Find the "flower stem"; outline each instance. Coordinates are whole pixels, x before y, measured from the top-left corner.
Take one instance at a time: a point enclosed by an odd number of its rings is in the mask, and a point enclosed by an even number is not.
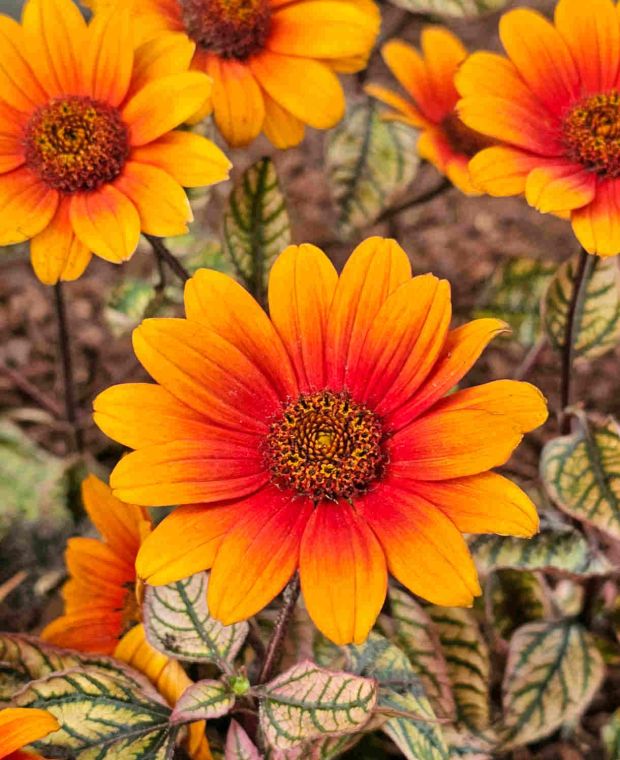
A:
[[[76,451],[81,454],[84,448],[83,432],[77,419],[72,356],[67,321],[67,316],[62,283],[59,281],[54,287],[55,305],[57,317],[58,335],[63,376],[65,404],[65,416],[73,431],[75,447]]]
[[[267,646],[266,653],[258,678],[257,684],[262,684],[270,680],[276,663],[276,659],[278,655],[292,615],[300,593],[300,582],[298,573],[296,573],[283,592],[284,603],[276,620],[273,632]]]
[[[542,335],[527,353],[521,364],[517,369],[513,377],[516,380],[524,380],[535,366],[547,345],[548,341],[546,336]]]
[[[580,255],[576,274],[573,283],[573,289],[568,311],[562,351],[560,431],[564,436],[570,432],[570,416],[565,413],[572,400],[572,392],[573,368],[575,356],[575,345],[588,282],[596,261],[595,257],[582,248]]]
[[[385,211],[377,218],[376,223],[386,221],[393,217],[410,208],[422,205],[441,195],[452,187],[452,183],[447,179],[444,178],[438,185],[424,193],[411,199],[396,207],[389,208]]]
[[[191,275],[166,246],[162,239],[149,235],[144,236],[149,242],[158,258],[162,261],[166,263],[183,283],[190,279]]]

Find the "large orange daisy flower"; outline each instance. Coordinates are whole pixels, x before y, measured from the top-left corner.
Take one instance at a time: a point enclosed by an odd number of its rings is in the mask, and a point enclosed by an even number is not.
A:
[[[570,215],[574,232],[582,246],[590,253],[606,256],[620,253],[620,16],[613,0],[561,0],[556,5],[554,25],[533,10],[519,9],[505,14],[500,23],[500,37],[509,58],[486,52],[474,53],[464,64],[455,79],[462,98],[458,107],[460,116],[467,125],[506,144],[481,151],[470,163],[472,181],[490,195],[505,196],[524,193],[528,203],[543,213],[561,213]]]
[[[469,195],[480,194],[479,190],[473,185],[469,177],[468,162],[479,150],[491,144],[487,138],[464,125],[455,109],[459,97],[454,82],[454,77],[459,66],[467,56],[467,51],[459,39],[445,27],[426,27],[421,34],[422,55],[406,42],[397,39],[391,40],[382,47],[382,55],[387,65],[412,101],[382,86],[372,84],[366,85],[366,92],[393,108],[384,117],[409,124],[422,130],[417,147],[419,155],[430,162],[460,190]]]
[[[105,390],[95,401],[95,421],[107,435],[136,450],[120,461],[110,479],[118,497],[151,506],[183,503],[143,543],[137,559],[137,573],[151,584],[164,584],[212,567],[208,594],[211,613],[226,624],[254,615],[279,593],[298,567],[306,605],[317,626],[335,642],[363,641],[374,622],[385,598],[388,570],[414,593],[441,605],[469,605],[480,591],[474,566],[461,532],[489,532],[528,536],[537,530],[536,508],[517,486],[489,469],[504,464],[525,433],[543,423],[547,414],[542,394],[530,384],[505,380],[445,395],[461,380],[489,341],[507,326],[497,319],[481,319],[450,331],[450,285],[430,274],[412,277],[408,256],[394,241],[371,237],[354,251],[339,278],[328,258],[313,245],[289,246],[276,261],[269,281],[269,317],[242,287],[222,273],[201,269],[185,286],[186,319],[150,319],[133,332],[136,355],[157,384],[124,384]]]
[[[345,106],[344,95],[336,72],[355,72],[364,68],[379,31],[380,14],[373,0],[123,0],[138,15],[141,32],[146,37],[161,30],[184,31],[197,45],[191,68],[208,73],[213,81],[212,104],[216,125],[231,147],[249,144],[262,130],[277,148],[293,147],[303,139],[305,125],[320,129],[331,128],[342,118]],[[86,4],[97,9],[110,4],[110,0],[87,0]]]
[[[7,708],[0,711],[0,758],[8,760],[42,760],[39,755],[21,751],[23,747],[43,738],[49,734],[58,730],[59,726],[58,722],[51,714],[44,710],[24,708]]]
[[[211,184],[226,179],[230,164],[218,147],[198,135],[173,130],[200,107],[211,84],[205,74],[187,71],[195,46],[181,35],[162,35],[134,51],[131,25],[126,11],[102,13],[88,27],[72,0],[27,0],[21,26],[6,16],[0,16],[0,247],[30,239],[32,264],[39,279],[48,284],[80,277],[93,253],[116,264],[128,259],[136,249],[140,232],[161,236],[182,234],[193,216],[183,187]]]

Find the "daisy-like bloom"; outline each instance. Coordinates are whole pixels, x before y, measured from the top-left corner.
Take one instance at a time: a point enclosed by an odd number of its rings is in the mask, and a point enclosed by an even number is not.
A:
[[[66,613],[50,623],[41,634],[43,639],[58,646],[81,651],[112,655],[121,637],[141,620],[139,598],[142,589],[136,582],[135,561],[142,541],[151,529],[151,521],[145,508],[122,502],[113,495],[111,489],[95,476],[91,475],[82,482],[82,500],[88,515],[104,540],[80,536],[69,539],[65,556],[70,577],[62,591]]]
[[[343,116],[345,105],[344,94],[337,76],[338,72],[352,73],[364,68],[379,31],[380,17],[378,8],[372,0],[123,0],[122,5],[130,7],[139,18],[141,33],[145,37],[163,30],[183,32],[197,45],[191,68],[207,73],[213,80],[212,104],[215,123],[230,146],[246,146],[262,131],[277,148],[296,146],[303,138],[305,125],[320,129],[332,128]],[[111,0],[87,0],[86,4],[96,10],[110,5]]]
[[[480,152],[470,163],[471,179],[485,192],[499,197],[524,193],[529,204],[544,213],[558,213],[570,216],[575,236],[588,252],[604,256],[620,253],[620,14],[613,0],[559,0],[553,24],[532,10],[518,9],[504,15],[500,23],[500,36],[508,57],[485,52],[475,53],[464,63],[455,80],[462,99],[458,107],[460,116],[467,125],[504,143]]]
[[[120,9],[101,14],[88,26],[72,0],[26,0],[21,26],[4,14],[0,18],[0,247],[30,239],[32,264],[39,279],[48,284],[80,277],[93,253],[116,264],[126,260],[135,252],[141,231],[159,236],[184,234],[193,216],[183,188],[211,184],[227,178],[230,162],[216,146],[201,136],[174,130],[202,105],[211,83],[205,74],[187,71],[195,46],[181,35],[164,35],[134,49],[130,15]]]
[[[424,28],[421,37],[422,55],[406,42],[397,39],[391,40],[384,45],[381,52],[385,62],[410,99],[379,85],[370,84],[365,87],[367,93],[392,107],[383,118],[407,123],[421,130],[417,148],[420,156],[430,162],[460,190],[465,194],[472,195],[481,193],[471,182],[468,167],[469,160],[480,150],[491,143],[488,138],[466,126],[455,112],[459,97],[453,80],[458,68],[468,54],[460,40],[446,28],[436,26]]]
[[[541,424],[547,416],[544,398],[531,384],[503,380],[444,396],[459,382],[491,339],[507,327],[497,319],[481,319],[451,331],[450,285],[430,274],[412,277],[408,255],[393,241],[373,237],[356,248],[339,277],[326,255],[312,245],[289,246],[274,263],[269,282],[269,317],[241,286],[222,273],[201,269],[185,286],[186,319],[149,319],[134,331],[134,352],[157,384],[123,384],[104,391],[95,401],[95,422],[111,437],[133,449],[114,469],[110,482],[118,498],[146,505],[185,504],[168,515],[143,544],[136,563],[139,576],[153,584],[164,584],[212,567],[207,596],[211,613],[226,625],[257,613],[279,593],[298,567],[307,609],[318,627],[336,643],[364,641],[385,599],[388,570],[414,593],[441,605],[469,605],[480,591],[475,568],[461,532],[489,532],[528,536],[537,530],[536,508],[518,487],[489,469],[504,464],[525,433]]]
[[[7,708],[0,711],[0,757],[8,760],[42,760],[41,756],[21,750],[23,747],[43,738],[49,734],[59,729],[58,721],[51,714],[44,710],[25,708]]]

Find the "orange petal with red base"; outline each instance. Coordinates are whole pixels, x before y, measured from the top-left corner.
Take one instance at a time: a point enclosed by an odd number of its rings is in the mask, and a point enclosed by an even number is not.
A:
[[[0,175],[0,207],[3,211],[0,215],[0,247],[22,242],[40,233],[52,221],[59,202],[59,192],[49,188],[24,166],[5,174]]]
[[[447,29],[439,26],[431,26],[423,29],[421,36],[421,44],[428,78],[438,108],[446,115],[453,110],[458,99],[458,95],[454,82],[454,78],[456,71],[467,55],[467,51],[459,38]]]
[[[581,164],[572,164],[565,161],[554,164],[549,164],[535,168],[531,171],[526,180],[525,193],[527,202],[539,211],[543,213],[566,211],[582,207],[590,203],[596,194],[597,178],[593,172],[586,170]]]
[[[298,119],[285,109],[265,92],[263,92],[263,96],[265,108],[265,115],[262,129],[265,135],[277,149],[285,149],[296,146],[303,140],[305,132],[305,126],[303,122]]]
[[[589,205],[572,212],[571,219],[573,230],[579,242],[590,253],[602,256],[614,256],[620,253],[620,180],[608,180],[599,182],[594,200]]]
[[[113,106],[120,106],[128,93],[134,62],[133,30],[130,21],[129,9],[118,6],[114,9],[97,13],[89,27],[85,59],[83,65],[85,79],[91,96]]]
[[[41,638],[45,641],[58,646],[85,652],[98,653],[106,655],[112,655],[122,633],[122,612],[109,607],[98,608],[92,602],[87,608],[80,611],[64,615],[52,621],[42,632]]]
[[[292,499],[289,493],[280,492],[270,485],[245,500],[243,511],[239,511],[238,520],[219,547],[210,577],[208,591],[208,601],[211,614],[225,625],[249,618],[263,608],[280,593],[298,566],[300,545],[303,533],[313,509],[312,503],[306,499]]]
[[[544,165],[548,160],[515,148],[500,146],[494,146],[481,151],[472,158],[469,164],[469,171],[473,184],[490,195],[501,197],[521,194],[525,192],[527,178],[532,170]]]
[[[336,270],[323,252],[315,246],[304,244],[300,246],[290,246],[277,258],[270,273],[268,295],[270,316],[292,361],[300,390],[305,391],[323,387],[327,378],[327,368],[325,356],[325,348],[328,338],[328,314],[338,280]]]
[[[439,123],[447,114],[441,104],[435,100],[435,92],[425,63],[421,55],[410,44],[398,39],[392,39],[382,47],[381,52],[383,59],[398,81],[412,99],[424,118],[433,123]]]
[[[300,556],[300,571],[301,587],[308,613],[319,630],[336,644],[362,643],[367,637],[383,605],[387,589],[387,571],[384,553],[376,537],[365,521],[348,504],[323,502],[313,511],[303,535]]]
[[[29,708],[6,708],[0,711],[0,757],[6,757],[15,751],[38,740],[59,729],[60,725],[54,716],[44,710]]]
[[[0,90],[3,100],[10,106],[25,114],[29,114],[40,105],[48,101],[48,96],[24,55],[27,49],[27,44],[23,28],[12,19],[5,15],[0,15]]]

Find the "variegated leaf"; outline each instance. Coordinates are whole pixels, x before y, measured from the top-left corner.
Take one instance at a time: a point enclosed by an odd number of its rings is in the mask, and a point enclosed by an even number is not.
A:
[[[522,258],[513,258],[501,263],[493,276],[483,297],[483,305],[476,311],[476,316],[500,318],[507,322],[512,329],[512,337],[528,348],[534,345],[540,333],[540,302],[553,273],[557,270],[557,263],[546,263],[536,259]]]
[[[245,731],[236,720],[232,720],[229,727],[226,739],[225,754],[224,760],[262,760],[257,748],[252,742]]]
[[[571,526],[557,522],[553,524],[542,522],[540,532],[528,540],[516,538],[491,535],[482,535],[474,537],[470,542],[470,549],[480,573],[485,574],[496,569],[539,570],[557,571],[581,576],[602,575],[609,573],[613,568],[602,552],[591,547],[583,534]]]
[[[620,274],[617,261],[614,257],[605,258],[593,257],[591,271],[586,281],[584,298],[580,300],[574,319],[575,331],[574,348],[575,356],[594,358],[605,353],[616,345],[620,337]],[[553,346],[558,350],[562,350],[565,342],[566,324],[573,291],[573,285],[579,265],[580,254],[577,254],[559,267],[544,297],[542,310],[543,324]]]
[[[601,736],[606,755],[606,760],[620,760],[620,709],[617,709],[610,717],[601,730]]]
[[[224,249],[233,262],[239,276],[254,295],[260,298],[265,292],[268,272],[276,256],[291,243],[291,230],[285,199],[280,189],[275,167],[270,158],[263,158],[244,172],[236,182],[228,201],[228,207],[224,215],[222,241]]]
[[[504,747],[512,747],[541,739],[549,735],[562,725],[575,721],[586,709],[602,682],[605,670],[602,658],[586,630],[580,625],[569,620],[530,623],[517,630],[511,641],[503,685],[504,729],[503,733]]]
[[[285,750],[268,747],[265,756],[265,760],[333,760],[345,753],[357,744],[364,734],[360,733],[340,736],[326,737]]]
[[[390,0],[397,6],[414,13],[419,13],[450,17],[472,17],[500,9],[506,5],[507,0]]]
[[[199,573],[187,579],[164,586],[146,586],[144,602],[144,620],[147,637],[153,646],[164,653],[178,659],[195,662],[214,662],[224,669],[234,658],[243,644],[248,632],[248,624],[244,622],[225,627],[210,616],[207,604],[207,574]]]
[[[504,639],[508,640],[514,631],[520,626],[526,623],[542,619],[551,613],[551,604],[538,578],[534,573],[511,570],[498,570],[490,576],[485,587],[485,600],[487,611],[487,616],[493,623],[493,631]]]
[[[0,636],[0,702],[6,702],[27,682],[36,680],[54,673],[73,668],[81,667],[93,671],[100,671],[117,679],[128,682],[156,698],[157,693],[143,675],[114,659],[101,655],[91,655],[53,646],[27,635],[3,633]]]
[[[496,743],[496,737],[486,730],[483,735],[474,735],[462,730],[458,730],[452,726],[444,727],[444,734],[450,750],[450,760],[459,760],[462,758],[465,760],[494,760],[495,755],[493,751]]]
[[[438,634],[427,612],[408,592],[391,586],[388,592],[391,609],[391,618],[393,622],[396,642],[406,654],[413,669],[420,679],[425,691],[437,714],[446,717],[454,717],[456,708],[449,680],[445,658],[440,645]]]
[[[417,132],[406,124],[381,119],[381,108],[369,100],[353,106],[339,125],[327,135],[327,164],[331,189],[339,214],[339,228],[342,236],[347,239],[357,230],[371,224],[411,182],[417,171],[419,163],[416,150]]]
[[[170,721],[175,724],[187,723],[196,721],[213,719],[223,716],[233,709],[235,702],[235,695],[227,684],[217,680],[201,680],[188,687],[177,701]]]
[[[579,520],[592,524],[616,539],[620,539],[620,435],[617,421],[612,418],[599,422],[580,414],[578,418],[578,429],[572,434],[553,439],[546,444],[542,453],[540,466],[542,478],[549,495],[559,508]]]
[[[260,725],[267,740],[275,749],[288,749],[314,738],[327,734],[344,734],[358,731],[370,719],[377,700],[376,684],[373,680],[344,673],[330,672],[305,660],[262,687],[260,697]]]
[[[447,760],[449,755],[439,722],[419,678],[404,651],[379,634],[372,633],[363,645],[349,647],[352,669],[355,673],[375,678],[380,684],[378,706],[388,714],[393,711],[410,714],[390,717],[381,727],[409,760]]]
[[[428,611],[438,631],[447,664],[448,672],[456,704],[458,720],[471,730],[479,731],[488,727],[490,720],[489,690],[490,672],[489,650],[473,613],[466,609],[457,608],[429,607]]]
[[[129,687],[127,683],[102,672],[73,669],[29,683],[13,699],[14,706],[45,709],[59,720],[61,729],[34,744],[42,753],[62,751],[79,760],[97,760],[104,757],[108,760],[159,760],[164,758],[174,739],[175,732],[169,728],[170,709],[163,701],[156,701],[139,690]]]

